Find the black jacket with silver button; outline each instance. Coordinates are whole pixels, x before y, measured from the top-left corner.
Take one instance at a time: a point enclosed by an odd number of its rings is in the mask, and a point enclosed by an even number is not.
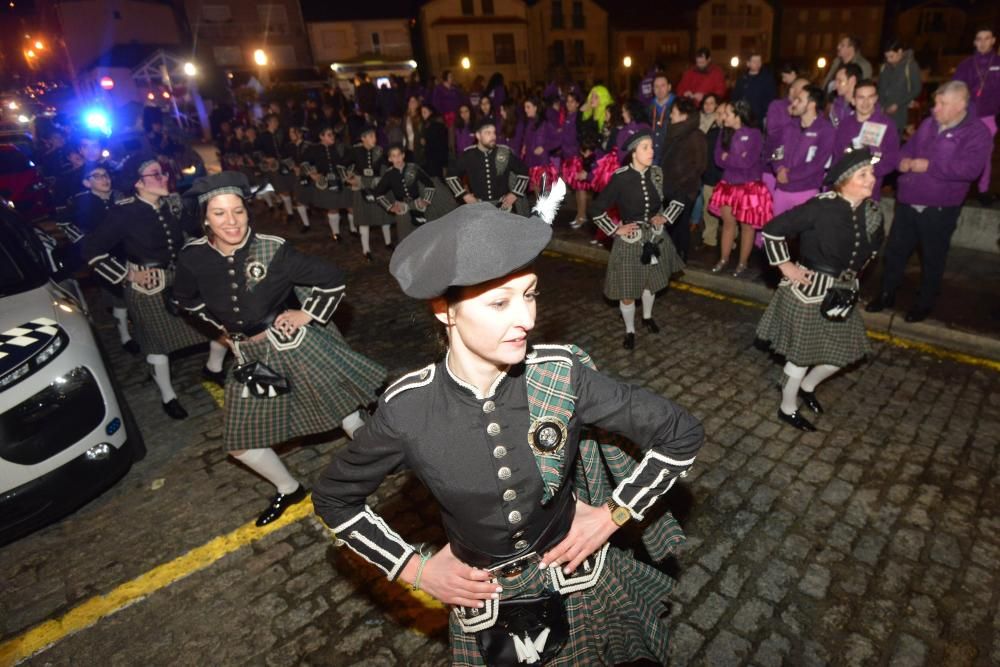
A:
[[[455,197],[460,198],[469,192],[483,202],[496,202],[511,192],[520,197],[525,196],[529,182],[527,166],[506,146],[500,144],[485,152],[476,144],[464,150],[457,158],[455,168],[445,181]],[[462,181],[464,176],[468,182],[468,188]]]
[[[440,504],[444,527],[449,539],[483,554],[512,555],[526,548],[548,526],[559,503],[542,504],[543,484],[528,438],[530,419],[524,362],[499,377],[486,397],[448,372],[446,360],[401,378],[386,390],[372,419],[336,457],[320,478],[312,496],[317,511],[338,539],[395,579],[414,549],[364,503],[387,475],[408,467],[422,480]],[[576,400],[574,413],[567,426],[564,460],[574,462],[563,471],[563,489],[571,487],[581,431],[588,424],[624,435],[650,453],[635,479],[616,490],[624,505],[631,506],[661,491],[654,484],[669,484],[681,468],[668,475],[658,472],[680,460],[689,465],[701,443],[704,431],[697,420],[675,404],[651,392],[613,380],[572,359],[572,385]],[[649,483],[641,488],[637,483],[648,478]]]
[[[326,260],[300,253],[282,238],[268,235],[258,235],[251,231],[246,240],[232,255],[223,255],[205,238],[189,243],[180,254],[172,295],[179,305],[204,320],[231,333],[249,332],[287,306],[295,286],[305,286],[310,290],[302,303],[302,310],[321,323],[328,322],[344,293],[344,277],[342,272]]]
[[[345,165],[353,163],[355,168],[353,173],[360,178],[362,188],[368,189],[373,188],[385,164],[383,147],[376,145],[369,149],[365,148],[363,144],[359,143],[353,146]]]
[[[112,255],[116,247],[120,245],[127,261],[142,267],[172,268],[188,236],[195,237],[202,235],[202,231],[194,215],[184,210],[178,197],[174,195],[169,198],[164,198],[155,206],[137,197],[132,197],[118,201],[108,214],[106,221],[85,237],[83,248],[84,259],[94,268],[97,273],[112,283],[118,283],[127,276],[127,268]]]
[[[622,224],[633,222],[647,222],[655,216],[664,214],[665,205],[670,198],[665,196],[662,169],[654,165],[640,172],[629,164],[616,170],[607,186],[588,207],[588,213],[593,219],[594,223],[608,235],[614,235],[617,226],[606,211],[617,205]]]

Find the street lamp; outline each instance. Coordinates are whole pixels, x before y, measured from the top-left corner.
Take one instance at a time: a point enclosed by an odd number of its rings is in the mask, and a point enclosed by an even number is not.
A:
[[[827,61],[825,57],[819,57],[816,64],[819,69],[824,69],[827,65]]]
[[[189,77],[193,77],[197,75],[198,72],[196,66],[191,62],[184,62],[182,69],[184,74]]]
[[[733,56],[730,60],[730,64],[732,68],[736,68],[739,67],[740,61],[739,57],[737,56]]]
[[[262,49],[256,49],[253,55],[254,61],[257,65],[262,67],[268,65],[268,57],[266,52]]]
[[[632,64],[632,58],[629,56],[625,56],[623,59],[623,66],[626,68],[631,68]]]
[[[44,42],[40,40],[36,40],[34,43],[34,48],[38,50],[44,50],[45,46]]]
[[[461,60],[461,65],[463,69],[467,70],[471,68],[471,61],[469,57],[468,56],[464,56]]]

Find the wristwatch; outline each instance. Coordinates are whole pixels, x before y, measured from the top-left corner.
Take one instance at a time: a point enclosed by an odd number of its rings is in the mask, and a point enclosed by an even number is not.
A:
[[[631,520],[631,514],[628,509],[619,505],[613,498],[609,498],[606,503],[611,512],[611,517],[613,521],[617,526],[621,527]]]

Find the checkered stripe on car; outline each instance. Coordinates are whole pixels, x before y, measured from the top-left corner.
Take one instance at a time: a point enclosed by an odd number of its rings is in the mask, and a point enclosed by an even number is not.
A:
[[[49,342],[59,331],[57,322],[48,318],[41,317],[0,333],[0,359],[14,353],[22,353],[27,349]]]

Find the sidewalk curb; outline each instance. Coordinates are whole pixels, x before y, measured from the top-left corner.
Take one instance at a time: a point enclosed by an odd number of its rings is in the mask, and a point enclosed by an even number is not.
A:
[[[933,320],[919,323],[906,323],[897,313],[868,313],[862,310],[861,314],[867,329],[890,337],[896,337],[994,361],[1000,361],[1000,339],[983,334],[972,333],[949,328],[944,324]],[[678,280],[686,284],[757,302],[763,306],[769,302],[773,292],[770,288],[753,282],[722,276],[700,269],[687,268]],[[602,247],[582,244],[553,237],[547,249],[572,257],[607,265],[609,252]]]

